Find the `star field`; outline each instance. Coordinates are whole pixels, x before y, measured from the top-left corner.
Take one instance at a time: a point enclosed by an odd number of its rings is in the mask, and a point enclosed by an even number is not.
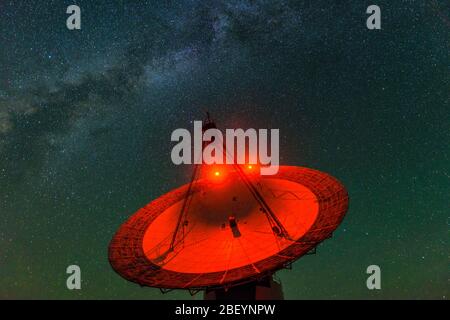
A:
[[[221,128],[280,128],[280,163],[315,168],[337,177],[348,188],[351,209],[333,237],[317,247],[317,254],[299,259],[291,269],[278,272],[287,299],[381,299],[448,299],[448,250],[450,174],[449,37],[449,5],[438,1],[377,1],[382,11],[382,30],[368,30],[365,23],[368,0],[343,5],[322,1],[178,1],[169,5],[162,1],[45,1],[35,2],[1,1],[0,11],[0,298],[135,298],[166,299],[189,298],[189,293],[178,291],[163,295],[156,289],[142,288],[119,277],[109,266],[106,249],[114,232],[132,213],[156,197],[188,181],[191,168],[174,166],[170,159],[170,133],[177,128],[192,128],[192,120],[200,120],[208,109]],[[65,285],[67,265],[78,264],[82,271],[82,291],[68,291]],[[366,289],[366,268],[373,263],[382,267],[382,291]],[[82,30],[66,29],[66,7],[72,4],[81,6]]]

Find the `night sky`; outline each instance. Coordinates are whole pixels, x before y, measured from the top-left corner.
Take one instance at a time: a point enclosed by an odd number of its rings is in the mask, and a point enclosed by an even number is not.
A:
[[[111,269],[107,257],[108,244],[117,228],[135,211],[163,193],[188,182],[192,167],[172,165],[170,134],[175,128],[192,128],[192,120],[201,120],[208,109],[220,128],[280,128],[280,163],[318,169],[337,177],[348,189],[351,209],[333,237],[319,245],[316,255],[306,256],[294,263],[293,269],[278,272],[287,299],[387,298],[449,299],[450,151],[450,45],[450,4],[446,1],[347,1],[346,5],[333,1],[244,0],[218,1],[16,1],[0,1],[0,298],[66,299],[123,298],[175,299],[191,297],[183,290],[163,295],[158,289],[142,288],[121,278]],[[73,263],[82,267],[82,290],[69,291],[66,287],[66,268]],[[382,267],[382,290],[368,291],[366,268],[373,263]],[[382,30],[366,29],[366,8],[373,3],[381,6]],[[70,31],[66,27],[66,8],[73,3],[81,7],[81,30]]]

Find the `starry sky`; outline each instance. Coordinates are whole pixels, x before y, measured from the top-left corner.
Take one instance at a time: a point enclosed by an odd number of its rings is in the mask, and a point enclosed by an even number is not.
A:
[[[131,214],[154,198],[189,181],[191,167],[172,165],[170,134],[175,128],[189,128],[209,110],[221,128],[280,128],[280,163],[310,167],[328,172],[344,183],[350,195],[350,210],[332,238],[319,245],[317,254],[301,258],[291,269],[278,272],[287,299],[449,299],[450,126],[449,73],[450,5],[445,1],[355,1],[344,3],[318,0],[116,1],[0,1],[0,298],[51,299],[191,299],[187,292],[177,291],[162,295],[158,289],[142,288],[119,277],[108,264],[107,247],[114,232]],[[82,267],[82,290],[67,291],[65,269],[73,263]],[[370,291],[366,287],[366,267],[372,264],[381,266],[383,289]],[[382,30],[366,29],[366,8],[373,3],[381,6]],[[81,7],[81,30],[71,31],[66,28],[66,8],[73,3]]]

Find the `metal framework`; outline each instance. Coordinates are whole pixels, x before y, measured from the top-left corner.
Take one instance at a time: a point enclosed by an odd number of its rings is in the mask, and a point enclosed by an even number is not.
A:
[[[319,207],[319,213],[312,226],[301,238],[293,240],[290,245],[275,255],[254,263],[260,273],[250,266],[246,266],[219,272],[205,273],[180,273],[165,269],[151,262],[146,256],[142,246],[142,239],[148,227],[162,212],[175,203],[184,200],[188,186],[181,187],[166,194],[141,209],[124,224],[118,231],[111,242],[109,249],[109,259],[112,266],[120,275],[129,280],[145,286],[165,288],[194,289],[200,289],[211,287],[233,286],[271,274],[311,251],[320,242],[328,238],[343,219],[348,207],[348,196],[344,187],[334,178],[322,172],[311,169],[296,167],[281,167],[275,178],[289,180],[304,185],[315,194]],[[197,183],[192,186],[192,193],[200,190],[201,186]]]

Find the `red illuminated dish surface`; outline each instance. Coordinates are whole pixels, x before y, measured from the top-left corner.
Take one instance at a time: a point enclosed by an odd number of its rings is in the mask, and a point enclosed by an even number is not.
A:
[[[142,208],[120,227],[110,244],[109,251],[110,262],[115,271],[128,280],[147,286],[166,288],[203,288],[239,283],[270,274],[299,258],[331,235],[342,220],[348,208],[348,195],[342,184],[328,174],[307,168],[282,166],[275,176],[260,176],[249,171],[257,168],[247,167],[246,175],[286,232],[286,236],[281,235],[278,226],[274,224],[236,171],[225,167],[208,172],[193,183],[190,195],[186,201],[189,184],[171,191]]]

